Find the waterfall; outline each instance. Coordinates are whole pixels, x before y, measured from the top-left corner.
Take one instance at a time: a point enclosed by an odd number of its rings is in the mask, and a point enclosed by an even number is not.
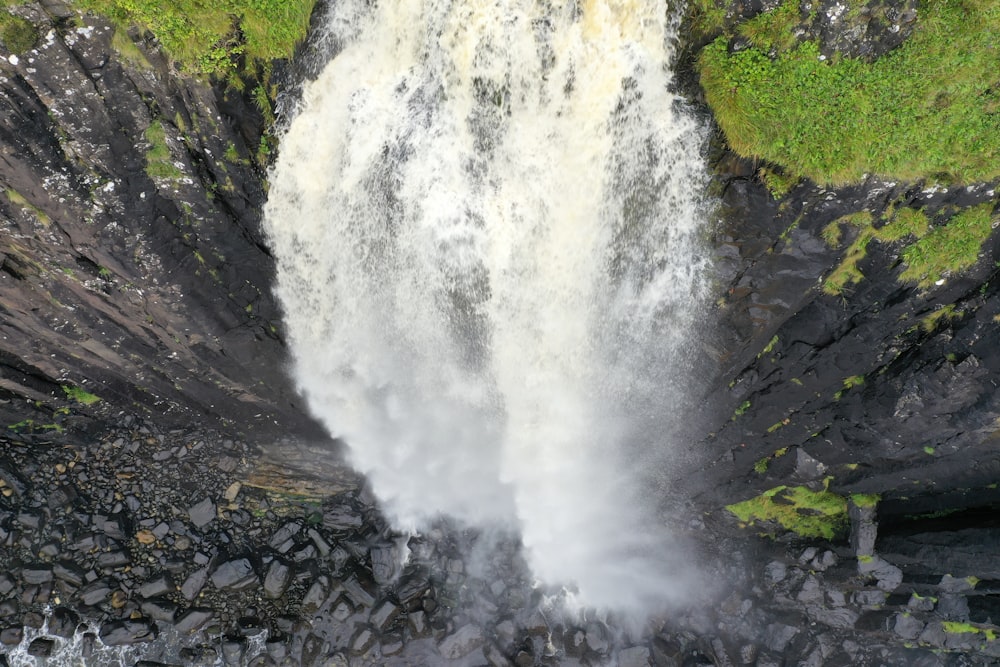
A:
[[[668,463],[685,445],[670,438],[689,370],[686,348],[702,301],[704,268],[698,243],[704,129],[670,89],[676,24],[664,1],[651,0],[414,0],[407,2],[340,0],[331,4],[324,28],[333,56],[316,79],[305,85],[301,102],[281,137],[279,157],[271,175],[265,225],[278,263],[277,292],[284,309],[296,380],[315,416],[348,445],[351,464],[368,477],[387,514],[399,530],[419,530],[441,515],[475,526],[504,526],[519,531],[528,562],[539,581],[568,587],[583,605],[622,610],[645,608],[675,598],[682,586],[672,564],[671,541],[654,510],[642,468]]]

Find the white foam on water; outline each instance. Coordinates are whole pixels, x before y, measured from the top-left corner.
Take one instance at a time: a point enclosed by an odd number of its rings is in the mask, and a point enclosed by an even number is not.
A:
[[[683,401],[687,343],[703,300],[704,258],[698,247],[705,170],[700,153],[705,130],[670,89],[675,24],[664,2],[654,0],[369,2],[348,0],[334,3],[326,22],[329,41],[339,52],[309,85],[282,138],[265,212],[266,227],[278,264],[277,293],[283,305],[297,381],[315,415],[348,445],[351,464],[366,475],[397,528],[417,531],[442,514],[473,525],[503,525],[519,530],[531,569],[546,584],[569,586],[581,605],[620,610],[647,610],[681,597],[691,573],[678,573],[676,552],[637,469],[684,447],[671,439],[672,414]]]

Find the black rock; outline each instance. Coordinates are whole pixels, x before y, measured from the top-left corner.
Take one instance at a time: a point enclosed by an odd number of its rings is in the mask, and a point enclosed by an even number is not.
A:
[[[59,561],[53,565],[52,572],[55,578],[65,582],[74,587],[79,587],[83,584],[85,573],[83,569],[73,563],[65,561]]]
[[[42,584],[51,581],[53,577],[53,573],[51,568],[44,566],[29,566],[22,570],[21,576],[25,583],[32,584]]]
[[[85,605],[92,606],[97,605],[105,601],[111,596],[112,590],[110,584],[105,580],[97,580],[81,589],[80,594],[82,600]]]
[[[202,568],[191,573],[183,583],[181,587],[181,593],[186,600],[193,601],[199,594],[207,581],[209,574],[208,568]]]
[[[179,633],[193,633],[205,626],[213,617],[214,613],[211,609],[197,608],[192,608],[178,617],[175,626]]]
[[[47,637],[40,637],[31,641],[26,652],[31,656],[43,658],[48,658],[52,653],[55,646],[55,640]]]
[[[140,607],[141,612],[146,616],[157,621],[172,622],[177,609],[177,605],[167,599],[156,599],[143,601]]]
[[[271,537],[267,543],[274,549],[278,549],[295,536],[301,529],[301,524],[295,521],[291,521],[280,527]]]
[[[155,640],[158,634],[156,625],[151,620],[141,619],[129,619],[129,620],[109,622],[103,625],[100,632],[100,637],[103,643],[109,646],[129,645],[147,642]]]
[[[258,577],[251,562],[248,558],[240,558],[223,563],[212,572],[211,577],[213,585],[219,589],[241,590],[257,584]]]
[[[153,598],[171,592],[175,589],[173,582],[169,575],[165,574],[161,574],[140,586],[138,590],[139,595],[144,598]]]
[[[78,615],[73,611],[64,607],[58,607],[52,613],[49,618],[48,630],[50,634],[67,639],[73,636],[80,619]]]

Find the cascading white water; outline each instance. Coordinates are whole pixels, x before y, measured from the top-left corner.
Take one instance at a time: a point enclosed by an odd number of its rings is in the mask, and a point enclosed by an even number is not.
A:
[[[669,90],[674,26],[664,2],[653,0],[431,0],[402,2],[341,0],[332,4],[326,27],[338,53],[304,92],[303,101],[283,136],[264,217],[278,264],[277,290],[285,312],[297,380],[315,414],[349,446],[351,463],[366,474],[397,528],[417,529],[441,514],[475,525],[499,523],[519,529],[533,573],[548,584],[569,584],[585,605],[625,610],[647,608],[676,596],[681,584],[669,574],[670,543],[635,483],[636,467],[672,446],[666,418],[679,403],[677,378],[686,372],[683,350],[701,300],[702,265],[695,247],[704,170],[699,154],[704,131]]]

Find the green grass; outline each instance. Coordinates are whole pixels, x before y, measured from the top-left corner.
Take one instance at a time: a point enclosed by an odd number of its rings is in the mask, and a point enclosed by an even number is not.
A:
[[[75,5],[109,17],[123,33],[131,25],[136,25],[154,34],[170,57],[189,73],[225,77],[236,72],[240,60],[245,58],[250,67],[266,64],[275,59],[291,57],[296,45],[304,39],[316,0],[217,0],[211,3],[200,0],[73,0]]]
[[[804,486],[789,487],[782,485],[769,490],[754,498],[725,507],[744,524],[752,525],[759,521],[774,521],[785,529],[804,537],[833,539],[843,532],[847,524],[847,502],[845,498],[827,490],[813,491]]]
[[[866,508],[875,507],[880,501],[882,497],[878,494],[851,494],[850,499],[857,507]]]
[[[799,0],[786,0],[780,7],[743,25],[740,31],[754,43],[752,48],[729,54],[725,35],[704,48],[698,66],[707,99],[731,147],[740,155],[762,158],[783,167],[786,173],[806,176],[819,183],[840,185],[861,180],[867,174],[911,181],[927,179],[943,182],[984,182],[1000,177],[1000,48],[1000,4],[994,0],[929,0],[921,5],[914,33],[899,47],[870,63],[842,56],[821,60],[816,42],[796,42],[791,36]],[[768,56],[772,49],[778,52],[773,59]]]
[[[958,273],[976,263],[984,240],[991,234],[994,219],[992,202],[968,209],[952,217],[947,224],[935,228],[925,236],[904,250],[902,257],[907,267],[900,276],[900,280],[915,283],[924,288],[932,286],[946,275]]]
[[[32,23],[23,18],[13,15],[4,9],[0,9],[0,40],[9,51],[14,54],[20,54],[34,47],[38,39],[38,32]]]
[[[958,273],[972,266],[978,258],[982,243],[989,237],[995,219],[992,202],[965,210],[955,215],[944,224],[932,228],[926,214],[921,210],[890,207],[886,214],[889,222],[878,228],[874,227],[872,213],[865,211],[843,216],[827,225],[821,232],[822,238],[833,247],[840,245],[845,226],[850,225],[858,228],[857,236],[848,247],[840,264],[828,275],[823,284],[823,291],[832,295],[841,295],[852,285],[861,281],[865,277],[857,265],[865,258],[869,244],[873,241],[885,243],[912,240],[902,251],[902,259],[906,266],[899,276],[899,281],[913,283],[924,289],[930,287],[945,276]]]
[[[83,405],[89,406],[101,401],[100,397],[90,393],[79,387],[67,385],[63,385],[62,389],[68,398],[73,400]]]
[[[175,165],[169,148],[166,141],[166,133],[160,120],[154,120],[145,132],[145,137],[150,146],[146,154],[146,173],[152,178],[163,178],[177,180],[183,176],[183,172]]]

